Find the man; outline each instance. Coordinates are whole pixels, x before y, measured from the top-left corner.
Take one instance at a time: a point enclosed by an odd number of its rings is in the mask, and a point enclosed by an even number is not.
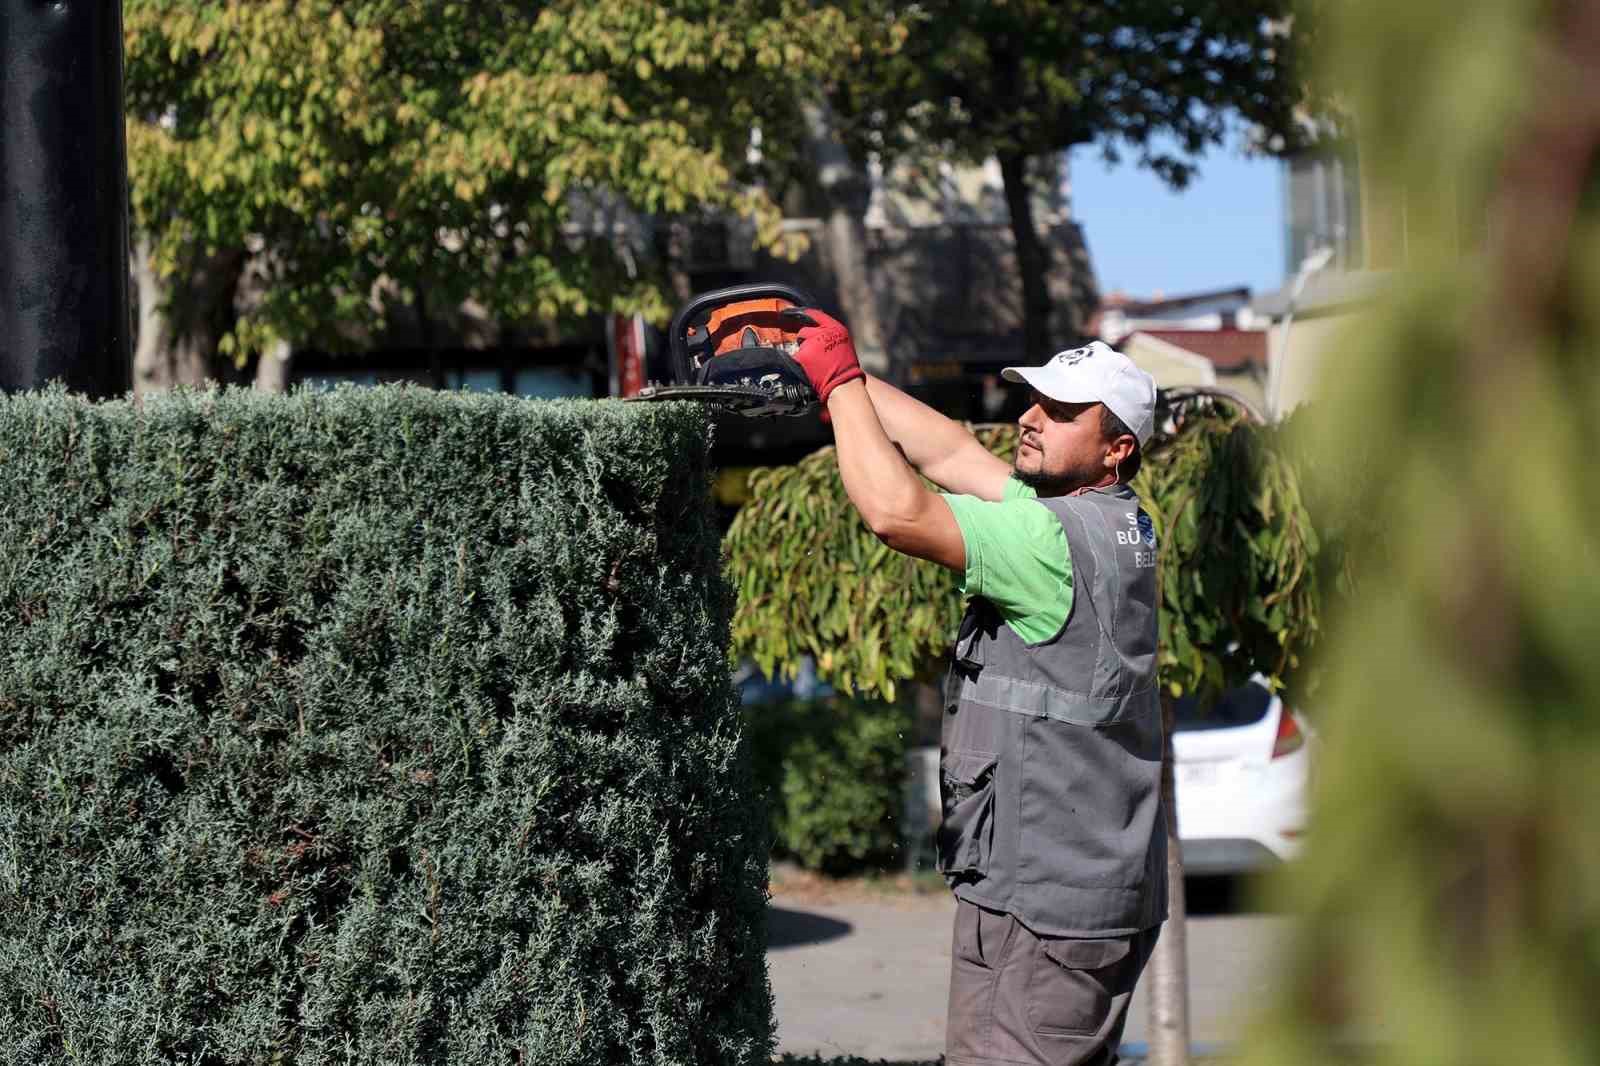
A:
[[[1165,833],[1160,809],[1161,719],[1155,677],[1157,627],[1154,529],[1129,486],[1153,428],[1154,380],[1101,342],[1060,353],[1040,367],[1007,368],[1004,377],[1032,388],[1013,467],[994,456],[963,426],[860,370],[847,329],[814,309],[795,356],[824,402],[836,436],[838,465],[848,495],[874,534],[894,549],[961,572],[970,604],[961,625],[948,680],[941,755],[942,825],[938,835],[939,863],[957,898],[946,1051],[947,1066],[1034,1063],[1056,1066],[1114,1063],[1131,994],[1166,916]],[[912,468],[946,491],[928,491]]]

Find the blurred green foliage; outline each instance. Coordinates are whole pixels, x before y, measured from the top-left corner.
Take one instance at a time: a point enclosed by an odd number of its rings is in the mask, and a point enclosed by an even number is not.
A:
[[[808,869],[835,876],[902,866],[901,814],[906,775],[907,734],[912,730],[912,712],[902,704],[867,703],[838,697],[803,703],[786,701],[749,705],[745,713],[757,783],[767,795],[776,856],[791,859]]]
[[[1600,1062],[1600,693],[1600,482],[1591,463],[1600,395],[1600,5],[1588,2],[1350,0],[1330,7],[1331,32],[1324,77],[1344,101],[1360,149],[1369,235],[1397,253],[1382,302],[1354,320],[1337,347],[1337,371],[1326,374],[1316,453],[1325,474],[1367,478],[1347,503],[1383,534],[1382,550],[1361,555],[1356,598],[1334,619],[1310,850],[1284,889],[1302,916],[1280,980],[1281,1002],[1260,1035],[1250,1063],[1488,1064]],[[1351,443],[1378,455],[1350,469]]]
[[[1153,518],[1160,543],[1161,678],[1174,695],[1193,693],[1207,700],[1257,671],[1283,682],[1309,687],[1315,677],[1303,668],[1318,635],[1322,598],[1317,560],[1320,547],[1285,437],[1281,432],[1249,423],[1220,405],[1188,414],[1179,433],[1153,441],[1134,486]],[[820,676],[840,689],[892,700],[903,682],[932,676],[939,670],[962,611],[958,574],[933,564],[895,553],[878,541],[863,524],[844,492],[831,447],[790,466],[756,471],[749,480],[752,499],[738,512],[724,539],[731,579],[740,596],[733,624],[733,654],[754,660],[767,675],[792,677],[803,655],[815,656]],[[1014,426],[983,426],[976,431],[991,451],[1009,460],[1015,448]]]

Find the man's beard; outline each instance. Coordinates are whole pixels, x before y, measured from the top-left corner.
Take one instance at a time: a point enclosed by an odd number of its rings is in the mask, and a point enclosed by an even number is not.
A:
[[[1016,480],[1033,489],[1042,497],[1050,497],[1068,494],[1074,487],[1061,478],[1047,475],[1042,472],[1025,472],[1013,464],[1012,475]]]
[[[1103,476],[1103,471],[1092,468],[1067,471],[1053,475],[1044,473],[1042,469],[1034,472],[1026,472],[1020,469],[1014,460],[1012,474],[1015,479],[1033,489],[1041,498],[1067,495],[1086,485],[1093,484]],[[1040,451],[1041,467],[1043,466],[1043,453]]]

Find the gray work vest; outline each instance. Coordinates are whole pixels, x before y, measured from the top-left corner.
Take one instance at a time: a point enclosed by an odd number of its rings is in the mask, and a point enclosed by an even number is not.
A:
[[[982,597],[974,597],[962,622],[947,685],[941,759],[942,825],[938,833],[939,867],[960,898],[1012,915],[1041,935],[1103,937],[1129,935],[1166,919],[1166,838],[1160,808],[1162,721],[1156,682],[1156,550],[1153,529],[1130,488],[1115,486],[1074,496],[1039,499],[1060,520],[1069,548],[1074,592],[1069,618],[1057,636],[1036,645],[1023,642]]]

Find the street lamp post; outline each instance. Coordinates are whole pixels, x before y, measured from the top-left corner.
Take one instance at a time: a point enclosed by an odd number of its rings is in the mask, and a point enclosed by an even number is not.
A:
[[[1277,421],[1285,415],[1282,409],[1282,389],[1289,353],[1290,331],[1299,298],[1310,278],[1327,267],[1334,257],[1334,248],[1326,245],[1304,257],[1293,280],[1279,332],[1278,344],[1275,351],[1269,351],[1268,379],[1266,405],[1268,418]]]
[[[74,391],[100,397],[124,393],[131,384],[126,158],[124,124],[121,0],[0,0],[0,391],[33,389],[58,380]]]

